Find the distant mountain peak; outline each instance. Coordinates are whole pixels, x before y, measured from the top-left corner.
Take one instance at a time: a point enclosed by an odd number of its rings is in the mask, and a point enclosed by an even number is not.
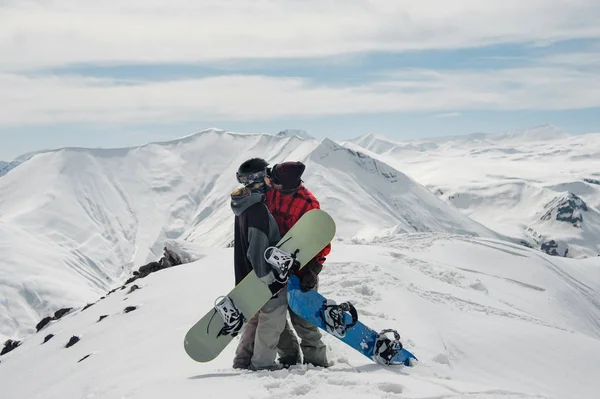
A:
[[[570,135],[556,126],[549,124],[544,125],[540,125],[525,129],[517,130],[498,135],[503,138],[515,138],[528,139],[532,141],[537,140],[550,140],[568,137]]]
[[[297,136],[303,139],[315,139],[305,131],[300,129],[286,129],[281,131],[275,136],[280,137],[290,137]]]
[[[579,197],[571,192],[567,192],[555,198],[547,204],[545,206],[546,211],[540,220],[555,220],[570,223],[575,227],[580,227],[583,222],[583,216],[582,212],[588,212],[588,205]]]
[[[15,160],[16,161],[8,162],[0,161],[0,177],[4,176],[5,175],[10,171],[23,162],[19,161]]]
[[[395,182],[401,173],[397,171],[388,165],[373,158],[359,151],[352,150],[341,145],[328,138],[327,138],[322,141],[321,145],[312,153],[320,157],[324,157],[328,155],[328,151],[342,151],[347,153],[349,159],[353,160],[355,163],[363,169],[382,176],[387,179],[391,179]]]

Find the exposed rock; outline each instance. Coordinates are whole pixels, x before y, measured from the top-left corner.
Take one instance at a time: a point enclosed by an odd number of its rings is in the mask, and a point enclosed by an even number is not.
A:
[[[68,343],[66,344],[65,348],[68,348],[74,345],[80,341],[80,338],[76,336],[72,336]]]
[[[129,306],[124,309],[125,314],[126,313],[128,313],[132,311],[137,309],[137,307],[135,306]]]
[[[88,303],[83,309],[82,307],[82,311],[84,311],[90,307],[94,305],[94,303]]]
[[[46,343],[47,342],[54,337],[54,334],[51,334],[47,335],[44,339],[43,343]]]
[[[6,341],[5,340],[4,347],[0,353],[0,356],[10,352],[15,349],[20,345],[20,341],[12,340],[10,339]]]
[[[36,325],[36,332],[38,332],[43,328],[49,323],[53,320],[53,317],[48,316],[44,318]]]
[[[126,279],[125,285],[127,285],[133,282],[133,281],[137,280],[138,277],[136,276],[132,277],[130,277],[127,281]]]
[[[581,227],[583,220],[583,212],[587,212],[588,210],[587,204],[580,198],[574,194],[569,192],[554,199],[547,204],[545,206],[546,211],[540,220],[551,220],[553,219],[558,221],[571,223],[575,227]]]
[[[130,289],[127,293],[128,294],[130,294],[135,291],[141,288],[137,285],[132,285]]]
[[[540,249],[550,255],[566,257],[568,254],[568,246],[562,243],[558,243],[554,240],[550,240],[541,243]]]
[[[584,182],[586,182],[590,184],[600,185],[600,180],[593,179],[587,178],[583,178]]]
[[[102,321],[104,318],[108,317],[108,315],[101,315],[98,320],[98,322]]]
[[[313,137],[309,135],[306,131],[299,129],[286,129],[282,131],[281,131],[276,135],[279,137],[290,137],[297,136],[303,139],[312,139]]]
[[[78,361],[78,363],[79,363],[91,356],[91,354],[89,354],[83,357],[83,358]]]
[[[530,248],[534,248],[533,245],[532,245],[528,242],[524,240],[520,240],[519,243],[520,245]]]
[[[143,278],[147,276],[152,273],[156,272],[163,269],[182,264],[183,263],[181,258],[178,254],[164,246],[164,255],[158,262],[154,261],[142,266],[136,271],[133,272],[133,277],[127,280],[125,284],[126,285],[134,281],[139,278]]]
[[[66,314],[70,312],[73,308],[64,308],[55,312],[54,316],[54,320],[57,320],[61,318]]]
[[[48,316],[42,319],[36,326],[36,332],[38,332],[42,329],[53,320],[58,320],[71,311],[74,308],[64,308],[57,310],[54,314],[54,316]]]

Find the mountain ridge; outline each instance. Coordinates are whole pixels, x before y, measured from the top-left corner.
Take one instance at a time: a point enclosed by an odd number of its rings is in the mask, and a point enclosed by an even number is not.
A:
[[[457,212],[404,174],[365,155],[350,152],[329,139],[320,142],[295,136],[281,137],[265,134],[237,134],[214,130],[206,130],[179,140],[118,149],[65,148],[37,154],[0,179],[0,243],[0,270],[11,275],[0,281],[10,301],[1,305],[0,324],[5,325],[3,334],[31,329],[40,318],[57,309],[49,307],[47,299],[67,296],[68,287],[75,284],[83,288],[75,294],[84,300],[124,281],[131,270],[159,257],[166,240],[183,240],[201,243],[207,247],[227,247],[233,238],[233,215],[229,206],[229,194],[238,184],[235,180],[235,171],[244,160],[257,156],[267,159],[271,164],[287,160],[306,161],[307,169],[304,178],[321,203],[322,208],[330,212],[339,226],[337,239],[367,239],[395,232],[434,231],[495,236],[493,232]],[[19,289],[21,282],[29,279],[36,275],[36,287],[49,286],[39,298],[26,295]],[[54,275],[61,275],[69,284],[52,284]],[[34,248],[44,248],[35,255],[28,255]],[[66,305],[53,300],[56,308]]]

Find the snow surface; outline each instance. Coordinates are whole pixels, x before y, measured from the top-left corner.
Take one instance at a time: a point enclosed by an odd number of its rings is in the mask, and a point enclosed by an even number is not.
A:
[[[536,128],[500,134],[479,134],[402,142],[395,142],[372,133],[344,143],[347,148],[362,151],[405,173],[457,208],[470,217],[496,232],[522,240],[537,248],[544,242],[556,240],[569,249],[569,256],[576,257],[597,256],[600,252],[600,228],[598,215],[600,202],[600,134],[569,135],[552,126],[541,126]],[[578,228],[555,219],[543,219],[547,204],[569,193],[573,193],[585,201],[589,209],[582,213],[583,221]]]
[[[233,214],[229,206],[229,193],[236,187],[235,172],[243,161],[254,156],[263,157],[273,164],[286,160],[302,160],[307,166],[305,181],[338,223],[338,239],[363,240],[399,232],[441,232],[499,237],[495,233],[468,218],[405,175],[380,162],[348,150],[328,139],[321,142],[299,138],[268,135],[237,134],[211,129],[185,138],[133,148],[113,149],[68,148],[35,154],[0,180],[0,292],[6,300],[0,302],[0,338],[19,339],[33,332],[38,321],[58,309],[75,303],[84,304],[126,280],[132,270],[161,257],[165,240],[179,239],[198,243],[206,247],[226,247],[233,239]]]
[[[322,275],[321,292],[332,299],[354,301],[362,321],[376,329],[397,328],[406,346],[420,359],[415,367],[382,368],[329,335],[324,336],[329,358],[336,363],[329,369],[300,366],[276,372],[246,372],[230,369],[237,338],[213,362],[202,364],[189,359],[183,349],[183,338],[188,328],[213,305],[214,299],[228,291],[233,283],[232,249],[196,249],[198,261],[157,272],[135,282],[141,289],[128,294],[129,286],[113,293],[84,311],[77,309],[24,341],[18,348],[0,358],[0,385],[5,396],[12,399],[129,398],[201,397],[206,398],[292,398],[297,396],[339,398],[476,398],[480,399],[537,398],[597,398],[600,349],[600,264],[597,259],[577,260],[554,257],[504,241],[445,234],[406,234],[380,240],[374,245],[350,245],[335,243]],[[81,340],[69,349],[64,347],[73,335]],[[127,306],[137,306],[135,311],[124,313]],[[42,343],[48,334],[55,336],[46,343]],[[98,323],[101,315],[109,316]]]

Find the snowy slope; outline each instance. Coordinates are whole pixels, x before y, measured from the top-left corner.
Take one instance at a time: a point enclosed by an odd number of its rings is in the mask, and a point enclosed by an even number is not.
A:
[[[576,260],[553,257],[523,247],[496,240],[437,234],[413,234],[386,237],[374,245],[335,245],[322,275],[322,292],[332,299],[354,301],[362,321],[377,329],[398,328],[406,345],[421,361],[413,368],[383,369],[327,334],[324,338],[335,366],[325,369],[300,366],[276,372],[242,372],[230,369],[237,338],[215,361],[201,365],[188,358],[183,349],[183,338],[189,326],[212,305],[215,298],[229,290],[233,281],[231,249],[198,249],[200,260],[156,273],[136,282],[141,288],[129,294],[129,289],[118,290],[85,310],[78,309],[24,341],[18,348],[0,358],[0,384],[4,397],[13,399],[128,398],[202,397],[207,398],[291,398],[300,396],[336,398],[467,398],[471,399],[564,398],[597,399],[600,350],[600,264],[597,259]],[[81,341],[65,349],[72,336],[78,336]],[[127,314],[123,310],[131,305],[137,308]],[[47,343],[43,338],[54,335]]]
[[[343,144],[347,147],[355,150],[360,149],[404,172],[473,219],[500,233],[523,240],[538,248],[547,246],[555,240],[561,256],[568,249],[568,256],[574,257],[593,256],[600,254],[600,240],[598,218],[600,204],[600,134],[591,134],[571,136],[551,126],[543,126],[538,128],[501,134],[479,134],[431,139],[397,143],[383,137],[370,134]],[[555,218],[544,218],[552,204],[576,194],[587,205],[581,209],[582,222],[578,225]]]
[[[317,149],[311,153],[307,163],[307,173],[304,179],[322,203],[322,207],[330,212],[338,225],[338,236],[343,237],[370,238],[388,233],[419,232],[441,232],[494,237],[495,233],[466,217],[434,196],[431,192],[404,174],[383,163],[361,153],[347,149],[326,138]]]
[[[329,140],[319,142],[294,135],[289,137],[232,133],[212,129],[182,139],[136,147],[110,150],[69,148],[35,154],[0,180],[0,277],[0,292],[7,300],[0,303],[0,338],[20,338],[27,335],[41,318],[73,302],[84,304],[90,299],[125,281],[133,269],[160,258],[165,240],[180,239],[198,243],[206,247],[226,247],[233,238],[233,215],[229,207],[229,193],[236,187],[235,170],[245,160],[254,156],[263,157],[272,163],[288,160],[301,160],[307,163],[305,181],[338,222],[340,238],[362,240],[397,232],[436,232],[472,234],[495,237],[494,233],[461,214],[406,176],[384,164],[345,149]]]
[[[127,149],[100,150],[69,148],[37,154],[0,179],[0,292],[5,300],[0,303],[0,337],[19,337],[34,326],[41,318],[56,310],[65,301],[85,302],[126,279],[133,268],[160,257],[165,238],[186,238],[210,246],[225,246],[231,239],[233,218],[228,206],[228,194],[237,184],[234,177],[238,165],[250,156],[262,156],[266,158],[294,156],[295,151],[306,153],[317,143],[307,143],[295,137],[281,139],[267,135],[242,135],[211,130],[179,140]]]

